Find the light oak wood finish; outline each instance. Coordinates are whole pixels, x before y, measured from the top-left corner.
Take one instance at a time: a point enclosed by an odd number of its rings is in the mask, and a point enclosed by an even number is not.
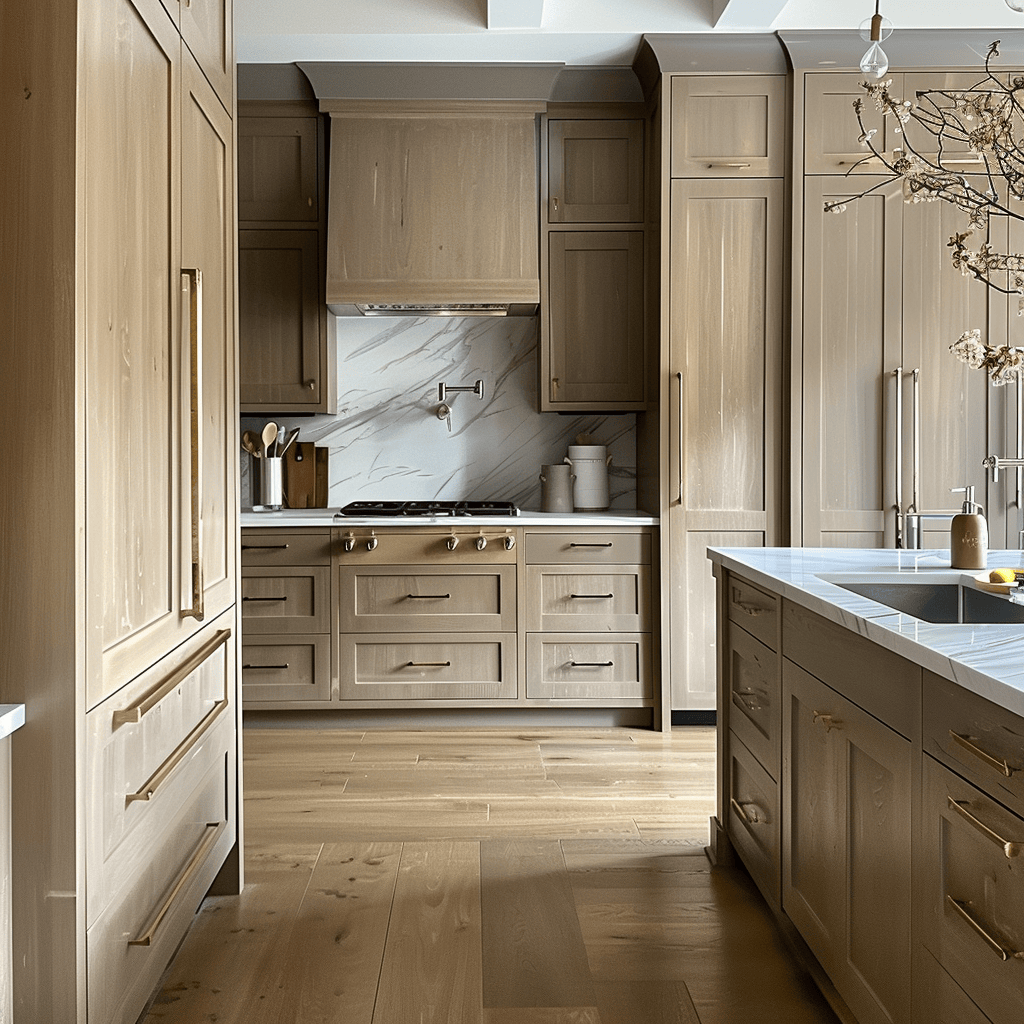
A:
[[[650,628],[651,618],[650,570],[648,566],[602,567],[602,571],[573,571],[562,565],[529,565],[526,577],[528,617],[526,628],[531,632],[588,631],[640,632]]]
[[[240,598],[243,626],[247,634],[296,632],[309,633],[328,633],[330,628],[330,571],[327,566],[285,567],[247,567],[243,572]]]
[[[599,703],[610,699],[619,702],[630,699],[640,702],[652,698],[649,636],[645,634],[589,633],[549,633],[532,633],[527,638],[526,697]]]
[[[207,899],[146,1019],[147,1024],[190,1022],[216,1013],[218,1020],[411,1024],[422,1020],[502,1024],[732,1024],[739,1019],[787,1020],[787,1024],[836,1024],[824,1002],[790,958],[748,879],[739,871],[711,868],[701,853],[713,798],[713,730],[681,729],[668,734],[629,730],[359,732],[343,730],[247,729],[246,737],[248,886],[241,896]],[[663,804],[664,831],[645,838],[641,823]]]
[[[332,697],[331,634],[274,634],[254,633],[247,636],[242,648],[242,697],[247,705],[265,701],[328,702]]]

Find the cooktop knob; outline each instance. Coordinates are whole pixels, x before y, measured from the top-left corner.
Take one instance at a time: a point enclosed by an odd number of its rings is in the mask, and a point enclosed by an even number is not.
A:
[[[453,534],[447,539],[446,544],[448,550],[453,551],[458,547],[459,542],[459,538]]]
[[[366,546],[367,550],[371,551],[375,550],[378,545],[378,540],[375,536],[366,541]]]
[[[344,539],[343,546],[344,552],[349,552],[353,551],[355,544],[355,539],[351,537]]]
[[[487,539],[483,536],[479,536],[475,543],[477,550],[482,551],[486,548],[487,544]]]
[[[515,537],[511,535],[507,535],[504,539],[504,546],[506,550],[512,550],[515,545]]]

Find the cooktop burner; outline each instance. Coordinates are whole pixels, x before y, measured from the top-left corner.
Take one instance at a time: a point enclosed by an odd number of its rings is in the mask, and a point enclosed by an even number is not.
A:
[[[507,516],[518,515],[518,510],[511,502],[497,501],[407,501],[403,502],[387,501],[356,501],[342,507],[337,514],[345,516],[383,517],[436,516],[467,517],[472,516]]]

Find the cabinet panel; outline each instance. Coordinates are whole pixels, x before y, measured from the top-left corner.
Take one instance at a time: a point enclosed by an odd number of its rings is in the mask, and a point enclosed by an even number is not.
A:
[[[601,533],[588,531],[567,533],[527,533],[526,538],[526,560],[528,564],[545,563],[556,563],[572,565],[632,564],[649,564],[651,559],[651,534],[637,531],[626,533]]]
[[[754,636],[771,650],[777,650],[779,646],[779,635],[780,611],[778,598],[761,590],[752,584],[733,574],[730,574],[727,600],[729,619]]]
[[[762,893],[774,907],[780,906],[780,853],[781,831],[778,786],[734,732],[729,741],[729,835],[731,841]]]
[[[526,577],[528,619],[526,627],[529,631],[592,631],[639,632],[651,629],[649,576],[647,568],[625,566],[615,571],[574,572],[563,566],[530,565]]]
[[[238,122],[238,216],[240,221],[308,222],[317,226],[320,217],[318,170],[318,120],[316,116],[296,117],[239,117]]]
[[[331,697],[331,634],[308,635],[245,635],[242,650],[242,697],[247,706],[255,706],[256,702],[279,701],[328,701]]]
[[[321,378],[327,362],[321,359],[320,235],[316,229],[301,231],[239,231],[239,245],[240,405],[247,411],[302,411],[319,405],[326,382]]]
[[[548,223],[603,222],[607,223],[638,222],[644,221],[643,188],[643,124],[641,120],[553,119],[548,122]]]
[[[243,532],[241,548],[242,566],[246,568],[257,566],[300,566],[329,565],[331,558],[331,533],[329,529],[300,533],[290,533],[285,530],[273,529],[263,533],[248,529]]]
[[[202,70],[217,94],[226,111],[233,111],[235,70],[233,32],[233,0],[180,0],[180,27],[182,36]]]
[[[326,633],[330,628],[330,569],[325,566],[310,567],[252,568],[245,570],[241,582],[241,601],[242,623],[246,634],[265,633]]]
[[[569,699],[589,702],[625,698],[644,700],[652,697],[649,636],[643,635],[594,634],[533,634],[527,637],[527,698]]]
[[[542,411],[566,408],[601,410],[643,408],[645,391],[644,234],[640,231],[561,231],[549,233],[549,262],[547,307],[549,372],[543,383]]]
[[[786,81],[783,76],[738,76],[674,76],[671,85],[672,128],[671,177],[781,177],[786,169]]]
[[[729,713],[730,726],[759,761],[771,778],[777,779],[781,733],[780,724],[781,692],[779,676],[778,655],[740,629],[730,628],[728,632],[729,644],[726,664],[731,702]]]

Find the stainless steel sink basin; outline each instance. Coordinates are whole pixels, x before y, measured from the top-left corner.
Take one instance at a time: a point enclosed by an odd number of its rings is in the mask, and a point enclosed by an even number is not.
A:
[[[857,581],[823,577],[836,585],[893,609],[930,623],[954,623],[977,624],[1002,623],[1024,623],[1024,605],[1013,603],[1005,596],[980,590],[968,584],[946,581],[915,581],[901,582],[869,580]]]

